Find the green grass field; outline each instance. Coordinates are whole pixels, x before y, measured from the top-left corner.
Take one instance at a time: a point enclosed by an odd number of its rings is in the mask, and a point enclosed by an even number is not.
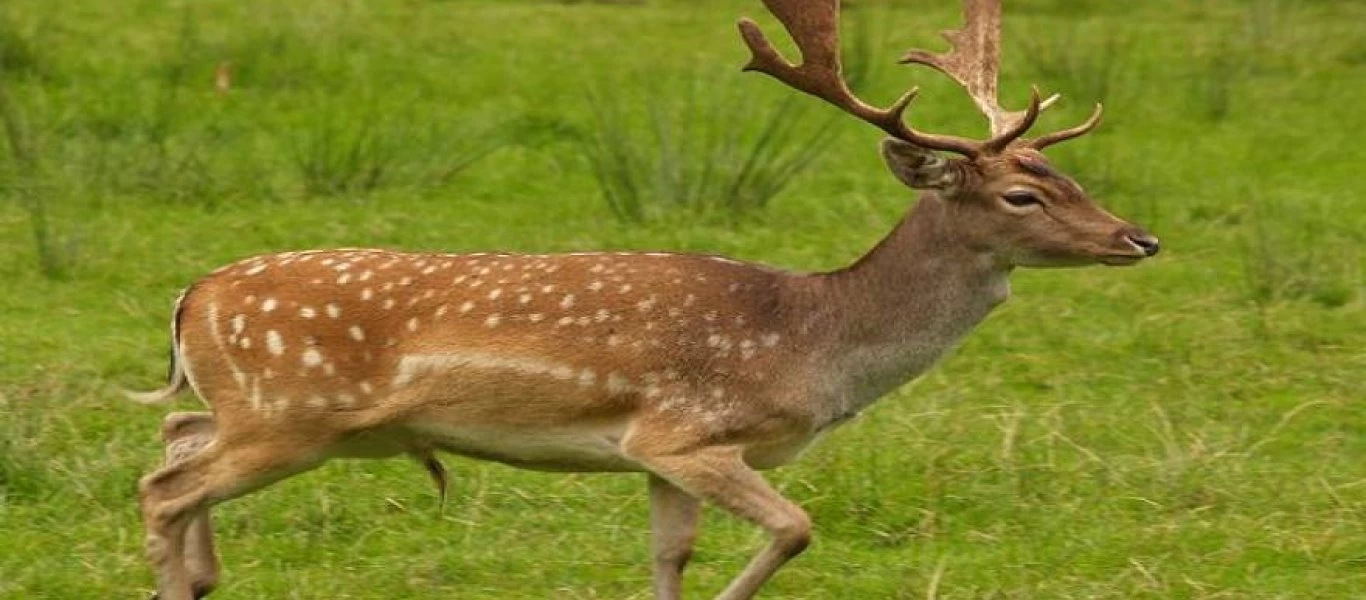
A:
[[[642,5],[508,1],[207,0],[202,2],[9,0],[0,6],[0,355],[0,599],[143,598],[151,589],[134,492],[136,478],[160,461],[160,409],[131,404],[117,390],[161,385],[171,301],[181,287],[224,262],[262,251],[363,245],[428,250],[668,249],[715,252],[807,271],[850,263],[890,228],[912,199],[877,159],[875,130],[807,101],[790,110],[792,144],[821,144],[813,163],[776,194],[724,202],[713,194],[676,194],[719,131],[752,137],[790,93],[761,76],[738,73],[747,55],[733,28],[738,15],[766,17],[759,1],[650,0]],[[1007,4],[1003,97],[1019,107],[1031,81],[1066,97],[1042,127],[1075,123],[1099,96],[1108,107],[1102,131],[1049,152],[1110,208],[1161,235],[1165,253],[1138,268],[1029,271],[1014,276],[1015,295],[933,373],[886,399],[771,478],[817,521],[816,543],[765,588],[765,599],[1366,598],[1366,200],[1359,179],[1366,157],[1366,4],[1356,1],[1219,0],[1130,2],[1013,0]],[[453,457],[453,499],[441,515],[427,477],[412,462],[338,462],[215,510],[225,582],[214,598],[648,598],[647,504],[641,475],[542,475]],[[979,135],[985,130],[964,95],[930,72],[892,64],[910,46],[943,48],[934,32],[957,24],[955,2],[864,2],[847,11],[871,59],[862,93],[884,104],[914,81],[924,88],[913,118],[924,129]],[[709,510],[686,586],[699,599],[719,591],[764,540],[758,529]],[[604,202],[593,148],[619,150],[639,160],[637,209]],[[215,91],[214,69],[230,61],[231,89]]]

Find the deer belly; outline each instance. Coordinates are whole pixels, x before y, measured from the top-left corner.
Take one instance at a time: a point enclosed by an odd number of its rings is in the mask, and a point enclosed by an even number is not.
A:
[[[422,443],[448,452],[533,470],[583,472],[612,471],[640,471],[640,465],[624,455],[619,444],[626,428],[615,426],[574,426],[551,428],[518,428],[514,429],[458,425],[425,424],[408,426]]]

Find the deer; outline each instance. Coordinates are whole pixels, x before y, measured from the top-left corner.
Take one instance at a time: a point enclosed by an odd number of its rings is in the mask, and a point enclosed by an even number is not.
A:
[[[847,267],[827,272],[796,272],[715,255],[639,251],[550,254],[486,253],[446,254],[364,249],[310,250],[260,255],[227,265],[190,285],[175,302],[171,324],[171,370],[166,388],[134,395],[138,401],[161,404],[190,388],[211,410],[173,413],[163,421],[166,462],[139,481],[139,501],[158,599],[189,600],[210,594],[220,578],[210,523],[210,508],[335,459],[412,457],[428,470],[444,498],[447,477],[438,452],[548,472],[642,472],[648,489],[653,593],[660,600],[679,600],[704,502],[764,529],[769,539],[716,599],[746,600],[810,543],[813,524],[805,511],[767,482],[761,472],[789,464],[824,434],[928,370],[1010,295],[1009,277],[1016,268],[1136,264],[1159,252],[1158,238],[1101,208],[1072,178],[1053,167],[1041,150],[1092,131],[1101,122],[1101,105],[1079,126],[1033,137],[1024,136],[1058,96],[1043,99],[1035,87],[1024,111],[1006,111],[997,100],[1001,0],[965,0],[963,28],[944,33],[952,48],[944,53],[910,50],[900,62],[931,67],[961,84],[990,124],[986,140],[914,130],[904,118],[917,87],[883,109],[857,98],[841,77],[838,0],[763,0],[801,51],[799,64],[782,57],[752,19],[738,22],[751,58],[745,67],[830,104],[885,133],[880,152],[892,175],[920,196],[883,240]]]

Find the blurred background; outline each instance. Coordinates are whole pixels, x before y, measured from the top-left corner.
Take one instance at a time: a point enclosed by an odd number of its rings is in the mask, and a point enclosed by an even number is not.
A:
[[[319,247],[381,247],[436,251],[634,249],[714,252],[799,270],[836,269],[872,247],[913,201],[876,157],[877,131],[740,66],[748,59],[733,23],[748,14],[793,55],[759,0],[531,1],[7,0],[0,8],[0,571],[0,598],[134,598],[150,591],[133,482],[160,460],[160,409],[130,404],[116,390],[161,385],[171,302],[182,287],[221,264],[256,253]],[[1353,0],[1012,0],[1006,4],[1001,101],[1019,109],[1032,82],[1065,97],[1038,127],[1070,127],[1102,99],[1107,119],[1099,131],[1049,153],[1110,209],[1161,236],[1164,254],[1138,268],[1018,272],[1014,296],[936,371],[877,405],[772,478],[817,521],[816,544],[767,586],[764,598],[1355,598],[1366,589],[1366,287],[1366,202],[1358,182],[1366,155],[1366,3]],[[545,475],[452,458],[453,498],[443,515],[422,470],[407,462],[336,463],[216,510],[226,578],[215,598],[648,598],[645,482],[641,476]],[[846,1],[844,39],[847,76],[862,96],[885,105],[913,83],[923,89],[910,117],[919,129],[982,136],[986,127],[964,94],[936,72],[894,64],[907,48],[945,49],[936,32],[959,25],[955,1]],[[717,593],[764,539],[753,527],[709,511],[687,585],[696,598]]]

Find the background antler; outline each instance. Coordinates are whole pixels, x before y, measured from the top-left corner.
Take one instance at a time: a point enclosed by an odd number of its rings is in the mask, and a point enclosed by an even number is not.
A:
[[[797,66],[784,59],[766,38],[757,24],[748,18],[742,18],[738,24],[742,38],[751,51],[751,60],[743,69],[762,72],[794,88],[820,98],[898,138],[929,149],[950,151],[974,157],[980,152],[981,143],[965,138],[919,132],[904,124],[903,113],[916,94],[916,89],[910,90],[886,109],[879,109],[864,102],[855,96],[842,78],[839,35],[839,0],[764,0],[765,7],[780,20],[797,45],[803,60]]]
[[[998,137],[1016,126],[1027,116],[1025,111],[1008,111],[1001,107],[998,98],[998,85],[1001,36],[1001,0],[964,0],[963,7],[964,25],[961,29],[944,31],[942,35],[953,46],[948,52],[938,54],[916,49],[908,51],[899,63],[916,63],[931,67],[947,75],[965,88],[978,108],[988,118],[992,137]],[[1054,94],[1040,103],[1039,110],[1047,109],[1059,99],[1059,94]]]
[[[762,0],[770,12],[776,16],[796,42],[802,57],[800,64],[790,63],[771,45],[755,22],[746,18],[739,20],[740,34],[753,55],[744,69],[763,72],[794,88],[820,98],[898,138],[927,149],[955,152],[972,157],[999,153],[1022,136],[1032,126],[1039,114],[1060,99],[1057,93],[1043,100],[1035,87],[1026,111],[1013,112],[1003,109],[997,101],[1001,31],[1001,0],[963,0],[964,27],[943,33],[953,47],[946,53],[936,54],[921,50],[910,50],[899,62],[923,64],[942,72],[964,87],[990,123],[991,137],[984,142],[956,136],[920,132],[906,125],[902,115],[918,91],[913,88],[884,110],[857,99],[842,77],[839,36],[839,0]],[[1099,123],[1101,108],[1099,104],[1090,119],[1079,126],[1028,141],[1029,146],[1038,149],[1085,134]]]

